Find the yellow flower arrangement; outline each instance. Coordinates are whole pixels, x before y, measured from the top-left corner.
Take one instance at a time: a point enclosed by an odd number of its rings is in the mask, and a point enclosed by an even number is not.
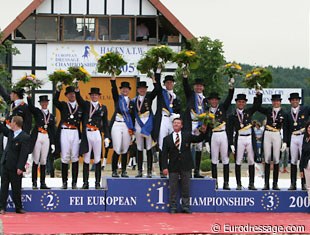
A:
[[[196,52],[189,50],[183,50],[174,55],[173,61],[177,63],[179,67],[184,69],[188,73],[189,73],[189,69],[197,69],[199,65],[198,61],[198,57],[196,53]]]
[[[201,123],[205,125],[209,125],[213,126],[215,121],[215,115],[211,113],[207,112],[209,113],[204,113],[197,115],[196,120],[200,122],[203,122]]]
[[[233,63],[228,63],[222,66],[217,70],[219,74],[224,75],[222,76],[228,75],[229,78],[234,78],[239,75],[242,75],[242,67],[238,64],[235,62],[231,62]]]
[[[122,70],[120,69],[128,63],[124,60],[122,55],[116,52],[108,52],[101,56],[99,60],[98,59],[97,68],[99,73],[107,73],[111,75],[112,76],[121,74]]]
[[[256,88],[267,87],[272,81],[272,75],[270,71],[264,68],[258,67],[259,68],[255,68],[250,71],[245,75],[244,84],[249,88]]]

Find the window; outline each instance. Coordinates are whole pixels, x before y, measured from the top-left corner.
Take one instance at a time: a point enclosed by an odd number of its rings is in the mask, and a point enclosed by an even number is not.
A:
[[[111,39],[109,37],[109,18],[99,18],[98,22],[99,26],[98,29],[99,27],[99,31],[98,38],[100,40],[107,40]]]
[[[57,17],[36,17],[36,39],[41,40],[57,40],[58,35],[57,32],[58,28],[58,24]]]
[[[111,18],[111,40],[119,40],[126,41],[130,40],[130,19],[128,18]]]
[[[63,17],[63,39],[66,40],[83,40],[83,36],[82,25],[83,18],[69,17]]]
[[[157,32],[157,25],[156,18],[137,18],[136,33],[136,41],[143,41],[148,42],[148,41],[152,42],[156,42]]]
[[[18,27],[15,33],[16,40],[17,39],[27,39],[34,40],[35,38],[35,16],[30,16]]]

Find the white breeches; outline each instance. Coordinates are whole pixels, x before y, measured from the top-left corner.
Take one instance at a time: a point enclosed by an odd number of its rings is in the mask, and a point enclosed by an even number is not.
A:
[[[150,150],[152,147],[152,139],[151,135],[147,136],[141,134],[141,129],[140,125],[139,125],[136,120],[135,125],[136,132],[135,133],[137,148],[139,151],[143,151],[144,147],[147,149],[145,150]],[[145,147],[144,145],[144,140],[145,141]]]
[[[220,154],[222,161],[222,162],[224,165],[229,163],[228,150],[228,140],[227,136],[226,131],[221,131],[223,132],[214,132],[212,133],[211,142],[211,153],[212,163],[214,164],[218,164],[219,157],[219,153]]]
[[[160,129],[158,141],[158,143],[160,150],[162,150],[163,142],[163,140],[165,137],[173,132],[172,121],[171,123],[170,117],[169,117],[162,115],[162,119]]]
[[[84,154],[84,163],[88,164],[90,163],[91,153],[93,150],[94,158],[94,163],[96,164],[100,162],[102,150],[102,140],[101,135],[99,130],[95,131],[86,131],[87,138],[88,142],[89,151],[88,152]]]
[[[201,134],[200,133],[198,127],[199,123],[196,121],[192,121],[192,134],[197,136]],[[196,143],[192,144],[192,148],[194,148],[196,152],[197,151],[202,151],[202,148],[203,142],[199,142],[201,143]]]
[[[62,129],[61,132],[60,140],[61,142],[61,157],[62,163],[68,164],[70,161],[71,160],[73,162],[77,162],[79,157],[79,146],[80,142],[78,130],[66,129]]]
[[[118,154],[126,154],[128,151],[130,145],[131,139],[131,137],[128,131],[128,128],[125,122],[119,122],[115,121],[112,127],[111,134],[113,146],[114,151]]]
[[[241,165],[244,154],[247,153],[247,159],[248,165],[253,165],[254,163],[254,152],[252,144],[252,136],[250,135],[248,136],[238,136],[237,151],[236,160],[236,164]]]
[[[298,157],[301,156],[301,155],[303,140],[304,135],[292,135],[291,138],[290,148],[291,160],[291,164],[297,165],[298,161]]]
[[[264,133],[264,140],[263,144],[264,152],[265,163],[270,164],[271,160],[271,156],[273,156],[273,160],[274,164],[279,164],[280,156],[281,143],[282,141],[281,137],[280,132],[276,132],[268,131],[266,130]]]
[[[50,146],[50,142],[49,137],[47,133],[45,134],[39,132],[37,138],[32,154],[33,160],[35,164],[46,165],[46,163],[49,151]]]

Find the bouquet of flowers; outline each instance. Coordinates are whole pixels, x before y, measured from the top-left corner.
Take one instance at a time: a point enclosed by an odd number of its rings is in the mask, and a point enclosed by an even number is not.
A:
[[[198,68],[199,63],[198,62],[198,58],[196,52],[189,50],[183,50],[174,55],[173,61],[177,63],[180,68],[184,68],[188,73],[189,71],[189,69],[194,69]]]
[[[143,58],[138,61],[137,69],[143,74],[147,74],[147,76],[151,78],[154,74],[154,70],[156,70],[158,64],[158,60],[157,62],[156,58],[152,57],[151,56],[146,54]]]
[[[98,61],[97,66],[98,72],[103,73],[107,73],[111,75],[112,76],[118,75],[122,72],[121,67],[126,65],[127,63],[123,58],[121,54],[114,52],[107,52],[107,53],[100,57],[100,58]]]
[[[215,115],[211,113],[204,113],[200,114],[196,116],[196,120],[207,126],[209,125],[214,126],[215,122],[214,124],[215,120]]]
[[[71,85],[74,79],[74,78],[71,74],[64,70],[56,70],[51,74],[49,76],[49,80],[57,84],[58,83],[60,82],[65,85]]]
[[[89,82],[91,78],[91,75],[82,67],[70,67],[69,66],[68,71],[77,82],[80,81],[84,82],[85,83]]]
[[[270,71],[264,68],[255,68],[246,74],[244,81],[245,85],[249,88],[253,88],[260,89],[263,87],[267,87],[272,81],[272,75]]]
[[[223,75],[228,75],[229,78],[233,78],[238,75],[242,75],[242,67],[238,64],[235,62],[231,62],[233,63],[229,63],[222,66],[218,68],[218,72]]]
[[[156,46],[147,51],[145,55],[142,59],[139,60],[137,68],[141,73],[145,74],[145,73],[150,77],[152,77],[157,68],[159,67],[163,70],[165,63],[172,60],[174,56],[174,53],[172,49],[164,45],[159,45],[161,46]]]
[[[2,98],[4,97],[0,96],[0,112],[3,113],[7,110],[8,106],[7,108],[7,104],[6,101]]]
[[[37,79],[35,75],[32,74],[28,75],[27,74],[21,78],[15,85],[16,88],[20,88],[20,89],[24,88],[28,88],[30,90],[34,89],[39,88],[44,84],[42,80]]]

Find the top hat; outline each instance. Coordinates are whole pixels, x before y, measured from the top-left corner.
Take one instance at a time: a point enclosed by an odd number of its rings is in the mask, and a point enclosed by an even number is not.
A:
[[[96,94],[101,95],[100,90],[100,88],[94,87],[92,87],[89,93],[89,95],[94,94]]]
[[[127,88],[131,89],[130,84],[129,82],[121,82],[121,86],[119,87],[120,89],[125,88]]]
[[[207,98],[208,99],[213,99],[214,98],[220,100],[219,94],[216,92],[211,92]]]
[[[175,82],[175,80],[173,76],[171,75],[166,75],[163,82],[164,83],[167,81],[171,81]]]
[[[301,96],[300,98],[299,93],[290,93],[290,97],[288,98],[289,100],[294,99],[301,99]]]
[[[237,96],[235,100],[236,101],[240,100],[244,100],[247,101],[246,95],[244,94],[237,94]]]
[[[67,86],[69,87],[66,87],[65,95],[67,95],[69,93],[75,92],[75,87],[71,86]]]
[[[12,92],[16,94],[18,94],[16,95],[20,98],[23,98],[25,91],[23,88],[20,88],[16,87],[12,89]]]
[[[137,88],[143,88],[141,87],[145,88],[148,88],[147,83],[144,81],[140,81],[139,83],[138,81]]]
[[[39,102],[38,100],[39,103],[43,101],[49,101],[48,96],[49,95],[42,95],[40,96],[39,97]]]
[[[276,100],[280,100],[281,102],[282,99],[280,94],[273,94],[271,99],[272,101]]]
[[[193,85],[205,85],[203,79],[199,78],[196,78],[194,81]]]

